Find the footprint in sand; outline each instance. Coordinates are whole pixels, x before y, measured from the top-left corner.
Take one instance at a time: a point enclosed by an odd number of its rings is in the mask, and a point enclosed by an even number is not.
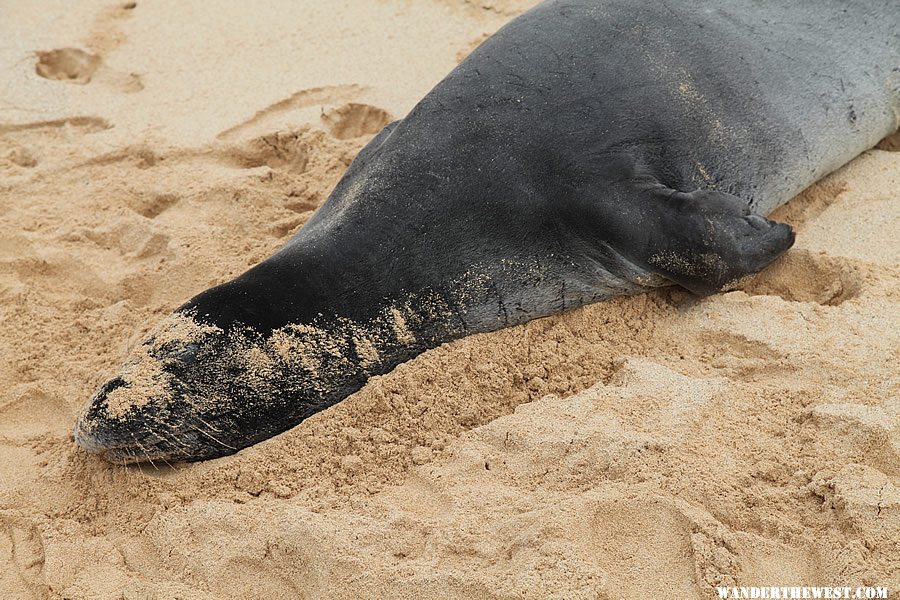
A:
[[[226,162],[242,168],[250,169],[265,166],[298,174],[305,172],[309,163],[315,143],[315,135],[311,133],[308,127],[298,130],[278,131],[251,139],[232,148],[226,149],[221,157]]]
[[[321,118],[331,135],[342,140],[376,134],[393,120],[391,116],[386,110],[366,104],[354,103],[349,103],[321,114]]]
[[[696,598],[708,597],[704,589],[717,585],[748,585],[768,577],[778,581],[815,581],[821,576],[817,557],[814,552],[746,531],[734,530],[720,522],[701,506],[691,506],[679,500],[662,497],[635,497],[626,495],[597,504],[590,526],[593,532],[593,554],[609,577],[610,588],[625,597],[663,597]]]
[[[61,399],[47,394],[37,384],[19,384],[6,391],[11,400],[0,404],[0,439],[17,443],[25,442],[30,439],[50,434],[56,437],[67,438],[70,432],[70,426],[73,415]]]
[[[140,215],[149,219],[154,219],[177,204],[181,199],[178,195],[170,193],[151,193],[149,194],[140,194],[128,201],[129,207]]]
[[[900,476],[900,440],[897,435],[900,430],[900,402],[887,400],[879,404],[876,400],[868,404],[849,402],[824,403],[815,405],[802,415],[803,425],[809,440],[811,450],[819,446],[827,446],[827,440],[841,439],[847,448],[846,457],[847,462],[855,462],[892,477]]]
[[[335,85],[318,87],[301,90],[260,110],[250,118],[218,134],[217,139],[227,141],[239,139],[245,139],[249,136],[260,136],[267,132],[289,129],[304,121],[299,112],[305,109],[311,109],[355,98],[364,91],[363,87],[356,85]]]
[[[10,164],[27,169],[37,166],[38,160],[34,153],[31,149],[21,146],[13,146],[2,158],[2,160],[8,161]]]
[[[144,87],[141,77],[133,73],[123,73],[106,66],[100,56],[77,48],[62,48],[48,51],[38,51],[35,70],[38,75],[47,79],[62,81],[75,84],[85,85],[94,81],[124,93],[132,93],[141,91]]]
[[[829,306],[836,306],[859,295],[863,285],[863,279],[858,266],[850,260],[804,249],[794,249],[786,254],[774,264],[752,280],[742,288],[747,294],[779,296],[785,300],[793,302],[811,302]]]
[[[823,508],[835,508],[837,516],[849,526],[882,543],[889,542],[892,532],[900,531],[900,490],[888,475],[867,465],[857,464],[848,464],[835,474],[817,476],[809,485],[809,491],[822,500]]]
[[[683,514],[660,501],[642,501],[629,498],[618,498],[598,504],[590,522],[592,554],[609,578],[608,587],[624,597],[646,597],[651,589],[657,593],[649,594],[656,597],[694,598],[701,596],[692,576],[694,571],[691,537],[692,524]]]
[[[77,145],[83,136],[111,128],[110,124],[102,118],[82,116],[64,119],[18,124],[0,125],[0,173],[11,176],[20,175],[44,162],[47,157],[48,146],[56,150],[69,145]],[[49,140],[57,143],[47,144]]]
[[[135,73],[124,73],[106,65],[102,57],[124,43],[127,39],[117,24],[123,19],[130,17],[137,5],[134,1],[106,9],[98,16],[92,29],[85,39],[86,50],[74,47],[68,47],[36,52],[35,73],[46,79],[84,85],[94,82],[104,85],[123,93],[135,93],[145,88],[141,76]]]
[[[48,592],[43,572],[45,559],[44,547],[39,533],[36,528],[13,517],[0,517],[0,587],[12,598],[44,598]]]
[[[102,59],[98,56],[76,48],[63,48],[55,50],[37,52],[38,60],[35,69],[37,74],[47,79],[66,81],[83,85],[89,83],[102,63]]]
[[[83,237],[105,250],[116,250],[118,254],[127,259],[145,259],[168,255],[170,251],[169,246],[170,236],[160,231],[157,226],[148,221],[136,216],[120,216],[112,219],[104,225],[90,228],[79,228],[68,234],[69,239],[75,241]],[[140,216],[150,218],[156,211],[156,216],[172,205],[178,199],[167,195],[157,196],[157,203],[142,207],[148,212]]]
[[[62,301],[70,294],[92,297],[106,297],[111,295],[110,287],[95,270],[83,261],[60,252],[31,254],[13,259],[0,261],[0,269],[16,276],[26,289],[40,289],[49,290],[53,298]]]

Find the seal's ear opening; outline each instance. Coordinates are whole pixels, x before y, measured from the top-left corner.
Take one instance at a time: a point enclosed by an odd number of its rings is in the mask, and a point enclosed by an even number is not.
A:
[[[700,190],[692,193],[673,192],[667,196],[666,231],[647,259],[648,264],[660,274],[697,295],[709,295],[732,287],[741,280],[762,270],[793,245],[795,238],[792,227],[750,213],[747,203],[732,195],[716,191]]]

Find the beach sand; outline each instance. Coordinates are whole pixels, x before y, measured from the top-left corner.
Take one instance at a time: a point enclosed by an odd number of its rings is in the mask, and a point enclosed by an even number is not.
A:
[[[709,598],[715,585],[882,585],[900,593],[900,179],[897,139],[872,150],[803,193],[775,215],[797,228],[797,244],[783,259],[741,290],[700,300],[676,289],[616,300],[441,346],[370,382],[362,391],[284,434],[225,459],[174,468],[162,464],[123,468],[77,451],[70,434],[75,414],[150,328],[189,296],[238,274],[282,245],[322,202],[358,150],[390,119],[402,116],[474,46],[531,3],[525,0],[372,0],[268,2],[69,2],[42,0],[0,6],[0,460],[0,598],[24,598]]]

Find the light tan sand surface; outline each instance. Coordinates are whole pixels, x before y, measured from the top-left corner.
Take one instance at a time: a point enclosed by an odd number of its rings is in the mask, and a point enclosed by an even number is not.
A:
[[[900,156],[895,142],[866,153],[779,210],[799,231],[795,249],[745,289],[702,300],[674,290],[618,300],[442,346],[373,381],[355,395],[282,435],[228,458],[177,468],[112,466],[76,450],[70,436],[75,413],[153,325],[189,296],[238,274],[282,245],[319,205],[359,149],[389,119],[403,115],[479,41],[533,2],[523,0],[300,0],[292,1],[0,2],[0,523],[0,598],[708,598],[714,585],[883,585],[900,594]]]

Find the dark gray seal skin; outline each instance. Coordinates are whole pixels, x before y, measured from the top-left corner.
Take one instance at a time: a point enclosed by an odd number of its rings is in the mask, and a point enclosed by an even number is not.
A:
[[[320,210],[280,251],[234,280],[201,293],[183,306],[142,345],[120,375],[102,386],[76,424],[75,441],[113,461],[194,461],[226,455],[280,433],[358,390],[367,379],[444,342],[478,332],[491,331],[608,298],[676,283],[700,295],[714,293],[765,267],[793,244],[792,230],[765,218],[774,208],[897,129],[900,110],[900,5],[894,0],[759,2],[655,2],[631,0],[550,0],[520,16],[491,37],[429,93],[405,118],[388,126],[363,149]]]

